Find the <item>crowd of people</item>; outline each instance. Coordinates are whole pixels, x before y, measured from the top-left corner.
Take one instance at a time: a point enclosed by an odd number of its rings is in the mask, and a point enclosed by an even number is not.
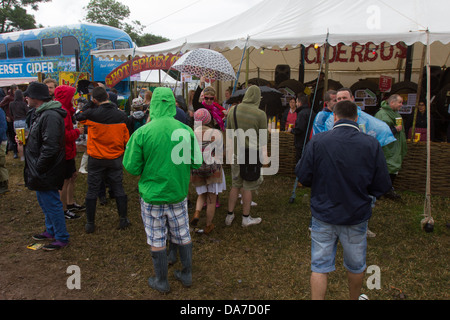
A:
[[[225,225],[230,226],[236,218],[235,207],[240,197],[242,204],[242,227],[261,224],[262,218],[250,216],[254,193],[265,181],[260,169],[267,158],[267,145],[254,145],[251,140],[239,140],[224,134],[226,130],[255,130],[259,141],[268,141],[259,135],[267,134],[268,123],[266,113],[260,109],[261,92],[258,86],[249,86],[241,102],[233,105],[219,104],[215,90],[201,81],[196,91],[190,92],[187,103],[168,88],[157,88],[132,101],[129,116],[117,107],[117,96],[101,85],[92,89],[87,100],[79,100],[78,112],[74,107],[75,88],[47,79],[44,83],[32,82],[24,92],[12,85],[8,96],[1,102],[0,115],[0,192],[7,190],[8,172],[5,165],[5,154],[9,150],[24,162],[25,186],[36,192],[38,202],[45,216],[45,230],[32,238],[38,241],[52,240],[42,248],[51,251],[68,246],[70,236],[66,227],[66,219],[80,219],[79,212],[86,211],[85,233],[94,233],[97,198],[102,205],[106,187],[115,199],[118,213],[118,229],[125,230],[131,225],[128,216],[128,198],[123,186],[123,169],[139,178],[138,186],[142,219],[153,261],[155,276],[148,279],[149,287],[163,293],[169,292],[168,267],[180,258],[182,269],[175,271],[175,277],[185,286],[192,286],[192,230],[206,234],[213,232],[215,211],[220,204],[219,197],[227,188],[224,168],[221,161],[217,161],[214,146],[232,143],[228,159],[233,159]],[[406,153],[406,138],[404,125],[397,122],[402,97],[394,94],[384,102],[375,117],[386,123],[396,141],[382,147],[375,138],[363,133],[358,123],[359,111],[350,89],[343,88],[336,91],[330,90],[324,94],[324,109],[316,114],[312,109],[307,95],[301,94],[291,100],[282,117],[282,128],[293,134],[296,153],[296,175],[300,184],[311,189],[311,235],[312,265],[311,286],[313,299],[324,299],[326,290],[327,274],[334,270],[334,257],[338,239],[344,247],[344,264],[348,271],[350,298],[358,298],[361,289],[369,231],[367,225],[377,198],[384,196],[394,199],[401,197],[391,188]],[[87,173],[88,189],[82,206],[76,202],[74,192],[78,170],[75,162],[77,151],[76,140],[87,134],[86,153],[83,157],[79,172]],[[259,157],[256,164],[237,162],[239,143],[247,150],[255,149]],[[189,218],[188,192],[190,184],[194,185],[197,198],[193,215]],[[206,207],[206,224],[201,230],[198,226],[203,207]],[[27,137],[22,141],[16,134],[16,129],[24,129]],[[325,124],[331,118],[334,124],[331,131]],[[325,240],[323,234],[333,234],[332,239]],[[180,134],[179,139],[174,139],[174,134]]]

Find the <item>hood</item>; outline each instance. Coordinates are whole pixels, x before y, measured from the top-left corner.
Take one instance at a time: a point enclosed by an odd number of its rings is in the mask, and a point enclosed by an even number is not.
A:
[[[395,118],[396,117],[400,116],[400,114],[396,111],[393,110],[388,103],[386,99],[385,101],[382,101],[381,105],[381,109],[383,109],[385,113],[391,117]]]
[[[140,119],[144,118],[145,114],[143,111],[136,111],[132,113],[133,118],[134,118],[138,120],[142,120]]]
[[[73,107],[72,103],[72,99],[76,91],[77,90],[73,87],[65,85],[60,85],[55,89],[54,96],[55,101],[59,101],[64,109],[72,111]]]
[[[253,85],[249,87],[245,93],[244,97],[241,104],[244,105],[253,106],[257,108],[259,108],[260,103],[261,99],[261,91],[259,87],[255,85]]]
[[[169,117],[173,118],[176,114],[176,104],[174,94],[170,88],[163,87],[159,87],[154,90],[150,106],[150,117],[152,120],[164,117]]]
[[[59,113],[65,118],[68,112],[61,108],[61,103],[57,101],[50,101],[44,103],[39,107],[35,110],[36,114],[42,113],[43,112],[47,110],[51,110],[53,109],[57,111]]]
[[[386,109],[391,109],[388,103],[387,104],[387,100],[385,100],[381,102],[381,108]]]

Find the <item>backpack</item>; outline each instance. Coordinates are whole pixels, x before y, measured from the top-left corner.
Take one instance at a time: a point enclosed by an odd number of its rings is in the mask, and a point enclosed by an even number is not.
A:
[[[219,164],[215,162],[208,164],[204,161],[206,160],[204,158],[202,164],[198,169],[194,169],[190,172],[194,175],[198,176],[202,178],[208,178],[221,169],[221,164]],[[212,143],[209,141],[203,141],[202,146],[201,150],[203,154],[204,150]]]

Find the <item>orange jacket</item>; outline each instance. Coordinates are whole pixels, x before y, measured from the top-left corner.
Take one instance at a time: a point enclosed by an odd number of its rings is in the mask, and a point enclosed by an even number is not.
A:
[[[113,103],[106,103],[77,114],[76,119],[81,123],[88,126],[87,154],[90,156],[97,159],[115,159],[123,155],[127,143],[129,139],[129,133],[126,124],[127,117],[125,113],[117,108]]]

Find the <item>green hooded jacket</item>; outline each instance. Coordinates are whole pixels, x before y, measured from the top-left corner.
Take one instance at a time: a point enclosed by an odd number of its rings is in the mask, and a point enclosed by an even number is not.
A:
[[[406,137],[403,124],[402,131],[395,134],[394,136],[397,140],[389,144],[382,147],[386,160],[388,168],[389,174],[394,174],[398,172],[401,168],[402,162],[406,154],[407,150]],[[391,128],[397,125],[395,119],[401,117],[399,113],[391,109],[387,101],[383,101],[380,110],[376,113],[375,117],[383,121]]]
[[[202,157],[199,146],[192,129],[174,118],[176,111],[175,98],[170,88],[155,88],[152,97],[150,107],[150,122],[142,126],[132,134],[127,144],[123,161],[124,168],[132,175],[140,176],[138,185],[141,198],[147,203],[158,205],[179,203],[187,197],[190,179],[190,170],[201,167]]]

